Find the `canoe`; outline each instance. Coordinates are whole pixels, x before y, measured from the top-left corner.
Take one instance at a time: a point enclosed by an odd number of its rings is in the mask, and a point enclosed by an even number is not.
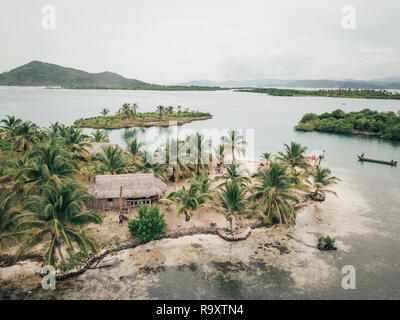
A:
[[[393,166],[397,166],[397,161],[389,161],[379,160],[367,158],[357,155],[357,156],[360,162],[361,161],[377,163],[385,164]]]

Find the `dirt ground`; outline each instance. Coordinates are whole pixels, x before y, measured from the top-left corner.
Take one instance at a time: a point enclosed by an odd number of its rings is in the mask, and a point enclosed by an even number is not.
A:
[[[229,224],[223,214],[211,207],[205,207],[198,210],[193,213],[189,222],[186,222],[184,215],[177,217],[176,212],[176,208],[170,205],[168,209],[167,205],[159,204],[161,212],[164,212],[167,224],[167,231],[173,231],[181,228],[202,227],[209,227],[213,222],[218,227],[222,228],[229,227]],[[91,224],[88,228],[94,228],[87,233],[91,236],[102,246],[112,244],[129,239],[130,235],[127,225],[129,224],[125,220],[121,226],[118,222],[119,212],[115,210],[112,211],[104,211],[103,213],[105,217],[103,223],[100,225]],[[189,185],[188,180],[183,180],[176,183],[168,183],[167,195],[172,192],[179,190],[183,186],[188,187]],[[248,170],[249,173],[254,172],[260,163],[247,161],[242,163],[242,168]],[[136,208],[131,208],[126,216],[129,220],[132,219],[137,218],[138,213]],[[216,177],[214,172],[209,175],[210,180]],[[220,182],[213,182],[210,187],[213,188]],[[254,221],[255,218],[250,220]],[[246,219],[247,222],[251,221]]]

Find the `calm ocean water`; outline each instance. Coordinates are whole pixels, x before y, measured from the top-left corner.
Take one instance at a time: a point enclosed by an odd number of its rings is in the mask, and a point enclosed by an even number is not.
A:
[[[339,108],[345,111],[355,111],[368,108],[380,111],[400,111],[400,102],[395,100],[372,100],[310,97],[275,97],[259,94],[226,91],[218,92],[178,92],[87,90],[70,90],[14,87],[0,87],[0,119],[9,114],[46,126],[56,121],[70,125],[78,118],[96,115],[105,106],[113,113],[125,102],[139,104],[139,111],[152,111],[159,105],[178,105],[212,113],[214,119],[186,124],[180,130],[198,130],[213,129],[215,134],[229,128],[254,130],[254,153],[257,157],[262,152],[278,152],[284,143],[299,142],[311,150],[326,150],[323,165],[329,166],[342,181],[336,189],[340,197],[329,196],[325,203],[309,207],[299,214],[297,225],[289,230],[279,230],[271,234],[270,230],[256,230],[246,242],[227,244],[211,236],[151,244],[150,253],[161,246],[166,257],[155,263],[153,258],[134,264],[135,249],[122,252],[123,262],[115,270],[91,270],[77,279],[84,285],[58,294],[66,297],[141,298],[245,298],[261,299],[276,298],[363,298],[400,299],[400,169],[377,164],[359,163],[355,154],[364,152],[370,157],[388,160],[400,160],[400,144],[373,138],[317,133],[294,132],[293,127],[306,112],[321,113]],[[137,134],[140,139],[146,135],[156,143],[158,138],[166,129],[114,130],[109,133],[113,143],[123,144],[124,137]],[[332,253],[319,252],[314,247],[317,236],[327,234],[337,237],[339,251]],[[341,288],[342,267],[346,265],[353,265],[356,270],[356,290],[345,290]],[[286,243],[279,251],[272,243]]]

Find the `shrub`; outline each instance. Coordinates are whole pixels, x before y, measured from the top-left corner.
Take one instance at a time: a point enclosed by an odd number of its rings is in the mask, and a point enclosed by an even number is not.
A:
[[[318,239],[318,243],[317,245],[318,249],[323,250],[336,250],[336,247],[334,246],[335,242],[335,238],[331,238],[330,236],[325,236],[327,237],[319,237]]]
[[[164,213],[160,213],[160,208],[157,206],[148,207],[148,206],[141,205],[138,210],[138,219],[133,219],[128,222],[128,228],[132,235],[136,236],[145,241],[149,241],[153,240],[158,236],[164,234],[167,226],[167,224],[164,217]]]

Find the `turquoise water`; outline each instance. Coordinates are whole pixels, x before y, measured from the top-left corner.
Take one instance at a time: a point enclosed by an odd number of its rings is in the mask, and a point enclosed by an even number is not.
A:
[[[260,231],[247,243],[232,244],[231,248],[240,252],[247,251],[248,261],[223,259],[216,262],[218,254],[212,252],[211,246],[206,249],[205,260],[201,260],[194,249],[191,256],[184,263],[177,259],[168,264],[136,269],[126,281],[134,281],[140,275],[148,280],[141,288],[147,293],[141,297],[156,298],[252,298],[260,299],[275,298],[369,298],[398,299],[400,295],[400,168],[370,163],[361,163],[356,160],[356,154],[363,152],[372,158],[400,160],[400,144],[375,138],[339,135],[312,132],[308,133],[294,131],[293,127],[306,112],[322,113],[339,108],[345,111],[356,111],[367,107],[379,111],[400,111],[400,101],[305,97],[273,97],[261,94],[229,92],[168,92],[146,91],[70,90],[32,88],[0,87],[0,119],[9,114],[46,126],[56,121],[71,125],[77,118],[93,116],[105,107],[114,112],[125,102],[139,104],[139,111],[152,111],[158,105],[178,105],[212,113],[213,119],[184,125],[181,129],[215,129],[213,134],[218,135],[224,129],[233,128],[254,130],[254,152],[256,156],[262,152],[276,152],[282,149],[283,144],[292,141],[300,142],[311,150],[326,150],[326,156],[322,164],[329,166],[342,182],[337,188],[339,198],[330,195],[325,203],[307,208],[299,217],[298,223],[291,232],[287,245],[289,253],[272,256],[270,251],[262,254],[258,246],[262,246],[270,239]],[[321,253],[313,248],[317,235],[328,234],[337,238],[340,250],[331,254]],[[341,269],[343,265],[355,265],[357,272],[357,290],[343,290],[340,285]],[[157,145],[160,134],[166,129],[136,129],[139,139],[151,136],[152,143]],[[110,131],[111,142],[122,144],[125,137],[133,134],[134,129]],[[111,280],[115,291],[112,297],[137,298],[142,296],[130,295],[126,285],[118,285]],[[203,241],[221,248],[225,245],[205,237]],[[112,270],[114,277],[124,270]],[[193,290],[179,290],[191,284]],[[298,266],[286,267],[297,260]],[[320,278],[313,279],[313,274],[321,274]],[[92,289],[87,283],[88,293]],[[79,289],[74,293],[79,297]]]

